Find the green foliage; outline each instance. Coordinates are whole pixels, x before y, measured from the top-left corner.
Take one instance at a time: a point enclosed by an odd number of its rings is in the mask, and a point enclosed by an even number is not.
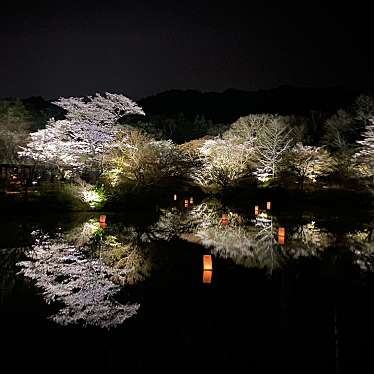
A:
[[[90,191],[93,198],[89,201],[85,201],[93,208],[99,209],[103,208],[107,200],[107,193],[103,184],[97,184],[93,187],[89,190]]]

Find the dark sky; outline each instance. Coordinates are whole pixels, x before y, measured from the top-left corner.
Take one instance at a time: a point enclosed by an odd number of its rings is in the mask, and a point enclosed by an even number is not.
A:
[[[40,96],[51,98],[62,96],[80,96],[106,91],[123,93],[133,98],[138,98],[173,88],[185,89],[190,88],[206,91],[220,91],[230,88],[246,89],[250,90],[276,87],[280,85],[370,87],[374,86],[373,63],[370,56],[373,33],[368,5],[355,1],[350,5],[328,6],[317,1],[299,1],[297,5],[286,5],[281,1],[275,6],[266,1],[252,1],[240,2],[228,0],[223,7],[220,2],[172,1],[77,1],[30,1],[28,6],[16,1],[7,2],[15,5],[0,4],[0,97],[17,97]]]

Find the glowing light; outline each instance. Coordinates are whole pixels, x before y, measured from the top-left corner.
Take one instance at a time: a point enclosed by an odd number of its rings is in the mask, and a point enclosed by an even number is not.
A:
[[[100,215],[99,220],[100,227],[103,229],[107,228],[106,219],[106,215]]]
[[[259,207],[257,206],[255,206],[255,215],[257,216],[259,213]]]
[[[213,271],[212,262],[212,256],[210,255],[203,255],[203,283],[206,284],[210,284],[212,280],[212,269]]]
[[[193,197],[190,197],[190,201],[189,199],[190,204],[193,204]]]
[[[184,207],[186,207],[186,209],[189,205],[189,201],[190,200],[186,199],[184,201]]]
[[[92,208],[97,208],[101,206],[102,206],[106,199],[104,193],[100,191],[96,191],[93,189],[87,190],[85,187],[82,192],[83,200]]]
[[[203,269],[206,270],[211,270],[209,271],[213,270],[212,265],[212,256],[210,255],[204,255],[203,258]]]
[[[278,242],[280,245],[284,245],[285,243],[285,228],[283,227],[279,227],[278,230]]]
[[[211,284],[212,278],[212,270],[204,270],[203,273],[203,283],[206,284]]]
[[[267,210],[270,210],[271,208],[271,202],[269,202],[271,201],[267,202]]]
[[[226,213],[222,214],[221,223],[221,224],[226,225],[228,224],[228,216]]]
[[[177,199],[177,194],[176,195],[175,193],[173,198],[175,202]]]
[[[83,198],[85,202],[89,204],[89,206],[93,208],[94,207],[101,202],[101,198],[96,192],[91,190],[92,191],[84,191],[83,194]]]

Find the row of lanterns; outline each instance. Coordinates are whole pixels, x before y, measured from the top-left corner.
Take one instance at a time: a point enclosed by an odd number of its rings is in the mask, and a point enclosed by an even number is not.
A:
[[[278,230],[278,242],[280,245],[284,245],[285,243],[285,228],[283,227],[279,227]],[[255,208],[255,216],[257,216],[260,214],[260,210],[258,205],[256,205]],[[266,208],[267,210],[271,210],[272,203],[269,201],[266,203]]]
[[[193,197],[189,197],[191,198],[185,198],[184,201],[184,207],[187,208],[191,205],[193,205],[194,202]],[[173,200],[176,201],[177,201],[178,197],[177,194],[174,194],[173,196]]]
[[[260,214],[260,210],[258,205],[256,205],[255,208],[255,215],[258,216]],[[266,208],[267,210],[271,210],[271,205],[272,205],[270,201],[269,200],[266,204]]]

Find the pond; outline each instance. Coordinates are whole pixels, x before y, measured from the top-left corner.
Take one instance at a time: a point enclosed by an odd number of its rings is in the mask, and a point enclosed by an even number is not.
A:
[[[123,213],[69,213],[2,216],[0,246],[0,316],[2,365],[8,364],[15,368],[92,369],[196,370],[201,369],[257,372],[278,369],[288,372],[342,372],[359,371],[370,364],[373,333],[374,246],[373,237],[374,219],[370,209],[323,209],[319,206],[285,205],[275,201],[247,201],[233,205],[217,199],[194,200],[191,196],[173,196],[168,204],[155,205],[141,211],[133,210]]]

